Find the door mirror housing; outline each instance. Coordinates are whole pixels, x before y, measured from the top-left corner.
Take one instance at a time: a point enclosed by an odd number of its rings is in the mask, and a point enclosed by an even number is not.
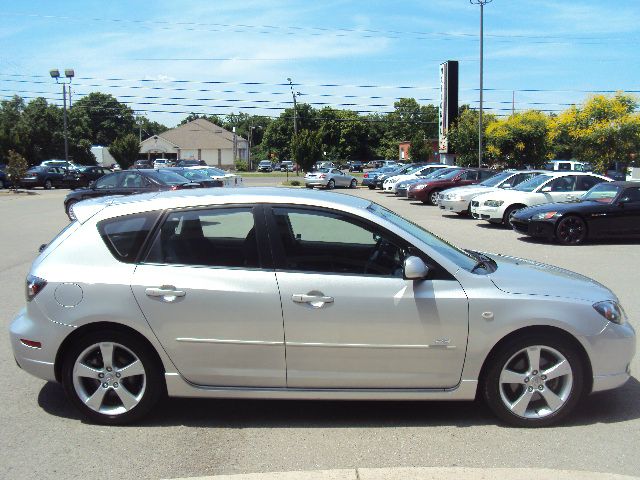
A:
[[[409,280],[420,280],[424,279],[428,276],[429,272],[429,268],[422,259],[416,256],[408,256],[404,261],[403,273],[404,279]]]
[[[88,185],[89,188],[95,190],[96,188],[96,181],[91,181]]]

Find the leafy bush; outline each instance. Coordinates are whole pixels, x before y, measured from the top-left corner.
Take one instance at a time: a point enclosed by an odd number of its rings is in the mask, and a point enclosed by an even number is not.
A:
[[[28,164],[25,158],[21,155],[12,150],[8,151],[8,158],[7,162],[6,173],[9,179],[13,184],[13,189],[17,190],[20,179],[25,175],[28,169]]]
[[[240,159],[235,159],[234,164],[236,171],[248,171],[248,163],[246,160]]]

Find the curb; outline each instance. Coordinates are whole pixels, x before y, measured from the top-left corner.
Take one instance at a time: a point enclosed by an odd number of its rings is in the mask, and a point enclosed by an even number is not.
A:
[[[640,477],[615,474],[570,470],[562,470],[527,468],[467,468],[457,467],[449,468],[427,467],[418,467],[414,468],[366,468],[308,471],[274,472],[242,474],[195,477],[189,477],[189,480],[495,480],[507,479],[512,480],[542,480],[546,479],[561,480],[638,480]]]

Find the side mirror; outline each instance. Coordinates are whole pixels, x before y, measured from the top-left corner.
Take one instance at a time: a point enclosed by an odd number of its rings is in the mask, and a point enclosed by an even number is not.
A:
[[[410,256],[405,259],[404,264],[403,270],[404,274],[404,279],[409,280],[421,280],[426,278],[429,272],[429,269],[422,259],[416,256]]]
[[[542,194],[543,193],[547,193],[552,191],[551,187],[549,186],[547,186],[541,189]]]
[[[95,181],[91,181],[88,185],[89,188],[95,190],[96,184],[96,182]]]

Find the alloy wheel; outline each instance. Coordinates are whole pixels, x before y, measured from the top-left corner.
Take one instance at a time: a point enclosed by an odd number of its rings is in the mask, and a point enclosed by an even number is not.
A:
[[[564,406],[570,398],[574,379],[571,365],[565,356],[556,349],[542,345],[532,345],[518,351],[508,359],[502,368],[499,379],[499,394],[504,405],[512,414],[525,419],[541,419],[555,413]]]
[[[586,237],[586,225],[583,219],[576,216],[569,216],[559,221],[556,232],[556,236],[559,241],[560,242],[567,245],[575,245],[583,242]]]
[[[78,397],[90,410],[103,415],[120,415],[130,411],[138,405],[144,396],[147,383],[146,371],[141,361],[134,352],[121,344],[113,342],[100,342],[90,346],[80,353],[74,362],[72,374],[73,387]]]

